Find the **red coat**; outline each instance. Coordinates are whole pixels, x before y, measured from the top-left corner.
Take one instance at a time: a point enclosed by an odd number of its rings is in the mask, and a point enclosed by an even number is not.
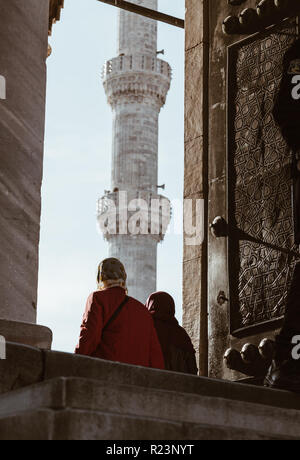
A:
[[[119,362],[161,369],[164,369],[164,360],[151,315],[141,303],[130,297],[117,317],[109,326],[105,331],[102,338],[102,329],[114,312],[125,298],[125,290],[119,287],[114,287],[103,291],[97,291],[90,295],[88,299],[81,329],[79,343],[75,351],[76,354],[86,355]]]

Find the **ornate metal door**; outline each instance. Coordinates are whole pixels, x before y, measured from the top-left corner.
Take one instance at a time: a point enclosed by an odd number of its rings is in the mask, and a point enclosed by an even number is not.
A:
[[[283,316],[287,294],[298,252],[294,242],[293,182],[292,175],[293,155],[283,138],[272,114],[274,103],[282,77],[282,63],[284,55],[296,39],[297,29],[296,21],[290,21],[286,25],[277,27],[271,32],[241,42],[229,48],[229,60],[230,78],[228,96],[228,200],[229,236],[229,268],[231,307],[230,314],[230,332],[234,335],[251,335],[267,327],[275,329]]]
[[[240,350],[247,341],[257,346],[264,337],[273,338],[276,330],[281,326],[288,291],[295,263],[299,258],[299,249],[295,244],[292,165],[293,155],[282,136],[272,113],[282,77],[284,55],[298,37],[298,24],[295,18],[284,21],[273,27],[232,44],[232,40],[228,40],[226,48],[227,58],[227,120],[224,139],[227,146],[227,154],[222,159],[217,149],[211,148],[209,182],[209,217],[211,223],[219,215],[227,222],[226,234],[209,235],[209,364],[211,376],[230,378],[238,378],[237,374],[230,372],[222,360],[226,348],[233,347]],[[219,114],[211,113],[210,139],[216,137],[221,141],[222,137],[216,126],[221,120],[222,115],[219,109]],[[217,95],[211,95],[210,111],[216,105]],[[214,48],[211,60],[220,65],[216,60],[217,52]],[[223,174],[218,173],[218,163],[223,169]],[[225,295],[220,303],[222,291]]]

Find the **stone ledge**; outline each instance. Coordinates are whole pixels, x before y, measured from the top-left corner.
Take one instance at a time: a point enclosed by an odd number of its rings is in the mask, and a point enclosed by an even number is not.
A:
[[[32,323],[7,320],[0,318],[0,334],[4,337],[7,342],[12,342],[35,347],[43,349],[51,350],[52,340],[52,332],[49,328]]]
[[[0,361],[0,392],[8,391],[45,380],[62,377],[77,377],[101,381],[105,381],[107,385],[132,385],[149,389],[156,389],[219,398],[282,408],[300,410],[300,395],[287,392],[280,391],[222,380],[218,380],[128,365],[87,357],[52,351],[42,351],[38,349],[15,344],[7,344],[7,360]]]
[[[18,344],[8,343],[6,345],[6,360],[0,360],[0,394],[29,385],[43,381],[43,356],[42,351],[36,348]]]
[[[232,400],[250,402],[277,407],[295,409],[300,410],[300,395],[287,392],[249,385],[236,383],[229,381],[213,379],[160,370],[141,367],[118,363],[82,356],[50,351],[50,352],[45,351],[44,364],[45,362],[44,379],[50,379],[63,376],[66,377],[79,377],[100,380],[104,380],[108,383],[118,383],[179,392],[199,394],[203,396],[219,397]]]
[[[114,440],[118,441],[127,440],[176,440],[180,441],[187,440],[266,440],[291,439],[284,437],[275,437],[255,431],[236,429],[225,427],[176,423],[116,415],[76,410],[55,411],[51,410],[41,410],[37,411],[30,411],[20,414],[16,414],[0,419],[0,440]]]
[[[289,439],[300,438],[300,412],[229,400],[148,388],[147,389],[130,385],[111,384],[94,380],[70,378],[59,378],[4,395],[0,399],[0,440],[7,430],[3,429],[13,419],[18,420],[17,427],[11,427],[11,433],[17,437],[21,420],[30,417],[35,420],[45,412],[49,425],[45,437],[52,433],[55,439],[212,439]],[[55,413],[52,421],[50,416],[52,409]],[[35,430],[38,425],[36,421],[33,425]],[[27,437],[31,433],[27,430]]]
[[[52,434],[55,412],[51,410],[41,410],[39,411],[30,411],[25,413],[12,415],[6,418],[0,418],[0,440],[53,440]]]

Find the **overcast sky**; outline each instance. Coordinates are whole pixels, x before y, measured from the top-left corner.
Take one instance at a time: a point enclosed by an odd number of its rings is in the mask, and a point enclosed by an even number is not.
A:
[[[40,255],[38,322],[51,328],[54,335],[53,349],[73,352],[78,338],[80,325],[87,297],[96,287],[96,272],[98,263],[108,255],[108,247],[96,225],[96,202],[106,189],[110,189],[112,128],[112,113],[107,103],[101,80],[101,69],[105,60],[117,56],[117,9],[93,0],[66,0],[61,20],[54,27],[50,41],[53,51],[47,62],[48,74],[44,175],[42,193],[42,213]],[[165,49],[165,58],[173,67],[173,79],[167,102],[160,115],[159,160],[159,184],[166,184],[165,195],[172,200],[181,200],[183,192],[184,144],[184,30],[159,23],[158,49]],[[158,248],[158,290],[166,290],[176,299],[177,317],[181,322],[182,308],[182,235],[169,234]],[[178,17],[184,18],[184,0],[159,0],[159,10]]]

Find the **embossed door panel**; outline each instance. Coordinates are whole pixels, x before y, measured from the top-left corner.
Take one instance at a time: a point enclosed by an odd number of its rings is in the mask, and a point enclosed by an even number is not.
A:
[[[228,170],[228,216],[229,230],[228,249],[229,253],[228,262],[230,297],[230,331],[233,336],[249,336],[265,329],[274,329],[279,326],[284,313],[286,300],[295,262],[298,256],[297,248],[294,243],[294,215],[293,204],[292,153],[287,146],[273,117],[272,113],[274,102],[282,77],[282,63],[284,55],[296,39],[297,25],[295,20],[291,20],[264,33],[249,38],[229,47],[228,69],[230,69],[228,84],[228,150],[227,154]]]
[[[208,211],[209,223],[213,223],[219,215],[227,222],[227,230],[218,235],[209,231],[208,238],[208,358],[209,376],[234,380],[251,374],[242,374],[232,370],[243,368],[222,359],[227,349],[233,348],[239,352],[247,342],[257,346],[265,338],[273,338],[281,326],[295,262],[299,259],[299,251],[295,243],[293,155],[282,136],[273,116],[273,109],[283,76],[283,60],[286,53],[298,37],[298,18],[291,18],[256,34],[243,36],[235,35],[227,36],[223,34],[220,25],[226,16],[226,8],[215,0],[211,0],[211,36],[209,82],[210,86],[209,99]],[[248,0],[247,6],[255,8],[256,2]],[[241,7],[235,6],[232,11],[237,15]],[[220,302],[220,295],[223,291],[226,301]],[[218,18],[214,17],[218,7]]]

